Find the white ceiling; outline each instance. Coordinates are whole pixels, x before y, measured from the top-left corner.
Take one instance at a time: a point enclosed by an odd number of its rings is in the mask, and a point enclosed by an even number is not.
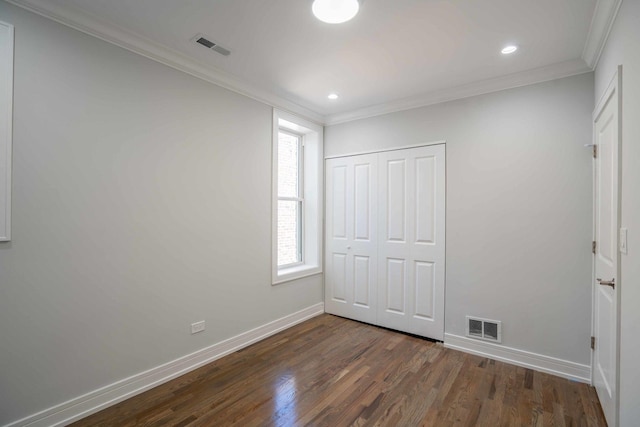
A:
[[[120,39],[159,45],[183,61],[191,61],[203,74],[212,73],[242,87],[244,92],[259,92],[258,98],[274,98],[299,105],[321,117],[337,119],[359,111],[365,111],[411,99],[427,99],[431,95],[494,81],[505,76],[530,75],[534,69],[539,80],[547,74],[571,75],[589,70],[590,66],[582,59],[598,0],[363,0],[358,16],[346,24],[330,25],[316,20],[311,13],[311,0],[46,0],[14,0],[19,5],[39,3],[55,16],[78,20],[81,15],[87,28],[93,26],[93,33],[118,31],[127,36]],[[191,38],[201,32],[233,53],[225,57],[194,43]],[[509,56],[500,55],[500,49],[507,44],[517,44],[521,49]],[[341,95],[338,101],[329,101],[327,95],[334,91]]]

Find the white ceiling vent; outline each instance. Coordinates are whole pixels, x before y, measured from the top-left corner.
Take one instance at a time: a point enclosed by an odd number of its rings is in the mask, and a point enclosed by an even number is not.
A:
[[[231,52],[212,41],[211,41],[209,37],[202,34],[198,34],[192,38],[192,42],[193,41],[205,47],[223,55],[226,56],[230,55]]]
[[[466,316],[466,334],[468,337],[481,339],[501,343],[501,322],[499,321],[485,319]]]

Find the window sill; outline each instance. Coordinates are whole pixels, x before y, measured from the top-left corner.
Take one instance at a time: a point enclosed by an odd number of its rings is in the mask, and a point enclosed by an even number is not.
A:
[[[279,269],[275,278],[273,278],[272,285],[275,285],[291,281],[297,279],[314,275],[322,273],[322,269],[318,266],[311,265],[305,264],[301,264],[286,268]]]

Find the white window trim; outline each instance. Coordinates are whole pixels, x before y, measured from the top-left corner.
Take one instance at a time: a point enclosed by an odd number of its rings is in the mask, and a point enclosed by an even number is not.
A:
[[[316,124],[286,112],[273,109],[272,155],[272,281],[273,285],[317,274],[322,273],[323,215],[323,127]],[[277,253],[278,159],[278,133],[281,128],[302,136],[304,145],[303,168],[304,176],[302,180],[304,191],[303,232],[302,239],[303,262],[279,268],[277,264]]]

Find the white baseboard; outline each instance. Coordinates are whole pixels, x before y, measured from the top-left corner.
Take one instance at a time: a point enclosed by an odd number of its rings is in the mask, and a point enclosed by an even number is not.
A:
[[[29,426],[33,427],[48,426],[64,426],[143,392],[193,370],[222,357],[311,318],[324,313],[324,303],[319,303],[208,347],[146,371],[132,376],[50,408],[8,424],[6,427]]]
[[[516,349],[492,343],[472,339],[467,337],[450,334],[445,334],[444,343],[445,347],[497,360],[543,372],[562,377],[572,380],[587,383],[591,383],[591,370],[590,366]]]

